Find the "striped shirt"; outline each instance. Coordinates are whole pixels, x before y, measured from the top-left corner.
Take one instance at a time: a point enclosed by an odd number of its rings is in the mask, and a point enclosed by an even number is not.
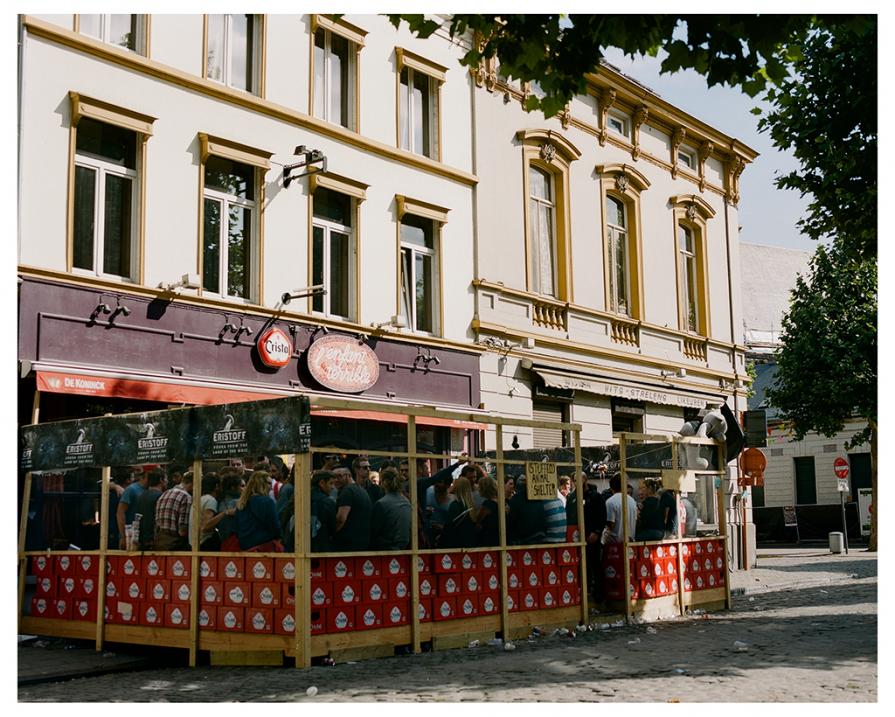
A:
[[[544,502],[544,506],[546,525],[546,542],[555,543],[565,542],[566,538],[566,511],[561,498],[558,497]]]
[[[185,537],[188,533],[190,509],[192,501],[192,495],[179,486],[175,486],[162,494],[156,505],[156,534],[160,531],[173,532]]]

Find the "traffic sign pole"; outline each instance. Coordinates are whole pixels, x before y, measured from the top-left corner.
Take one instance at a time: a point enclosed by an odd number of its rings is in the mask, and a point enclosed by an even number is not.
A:
[[[848,555],[848,539],[846,519],[845,504],[845,492],[840,491],[842,521],[844,542],[844,546],[846,555]]]
[[[848,539],[846,518],[845,505],[845,495],[848,489],[848,484],[847,480],[849,475],[850,469],[847,459],[843,457],[837,457],[834,462],[833,469],[837,480],[840,497],[842,521],[844,545],[846,555],[848,555]]]

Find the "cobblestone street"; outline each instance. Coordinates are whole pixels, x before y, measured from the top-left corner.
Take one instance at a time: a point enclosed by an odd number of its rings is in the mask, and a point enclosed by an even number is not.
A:
[[[452,702],[457,701],[529,702],[534,701],[577,702],[600,701],[635,702],[872,702],[877,700],[877,584],[875,556],[854,552],[852,556],[768,557],[761,564],[775,567],[739,575],[739,583],[752,581],[757,585],[734,597],[733,611],[657,623],[598,629],[571,638],[553,634],[515,642],[515,651],[486,646],[310,668],[307,672],[288,668],[205,667],[160,669],[20,687],[19,701],[169,701],[173,702],[266,701]]]

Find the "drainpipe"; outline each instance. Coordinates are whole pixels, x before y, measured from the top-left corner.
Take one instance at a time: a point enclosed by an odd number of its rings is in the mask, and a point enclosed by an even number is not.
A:
[[[471,74],[467,73],[470,89],[471,137],[471,172],[477,176],[477,124],[476,101],[476,86],[475,81]],[[479,270],[479,257],[478,234],[479,219],[478,202],[478,183],[474,183],[471,188],[472,219],[473,263],[473,269],[474,279],[480,279]],[[474,318],[479,319],[479,293],[476,289],[473,293],[474,299]]]

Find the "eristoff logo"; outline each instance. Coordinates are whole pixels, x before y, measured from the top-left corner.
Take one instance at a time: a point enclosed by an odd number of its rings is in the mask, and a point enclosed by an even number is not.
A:
[[[146,421],[136,430],[144,436],[137,440],[137,463],[145,462],[165,461],[167,457],[168,437],[158,433],[158,424]]]
[[[235,426],[235,419],[231,414],[227,414],[224,418],[224,423],[223,427],[212,434],[212,438],[213,442],[211,452],[212,456],[246,455],[249,452],[247,442],[247,430]]]
[[[87,464],[92,460],[94,449],[94,444],[86,439],[86,429],[78,429],[78,434],[74,442],[66,446],[65,452],[66,456],[65,461],[65,466]]]

